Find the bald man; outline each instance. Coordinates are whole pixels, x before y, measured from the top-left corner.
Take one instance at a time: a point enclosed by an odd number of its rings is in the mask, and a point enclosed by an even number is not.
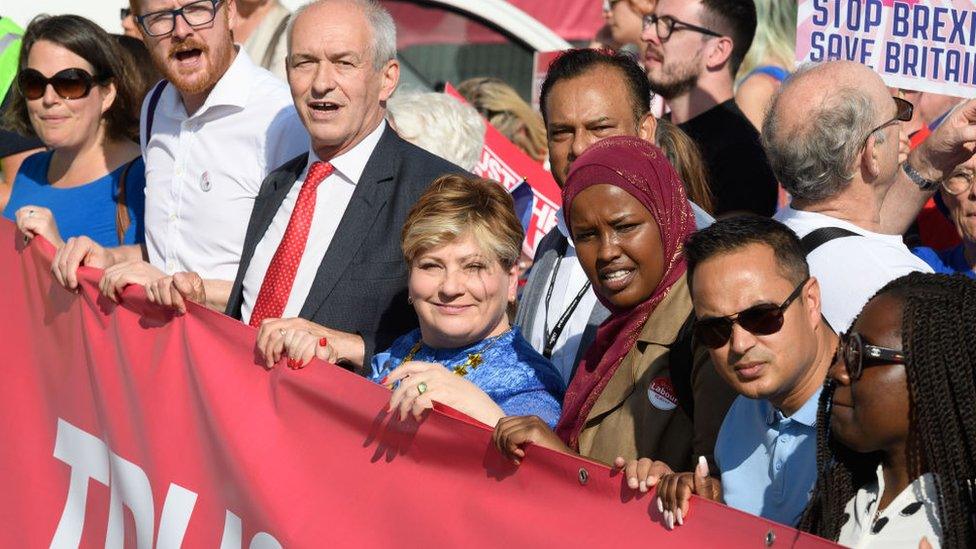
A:
[[[845,332],[866,301],[887,282],[913,271],[932,271],[903,245],[901,235],[955,162],[970,157],[976,132],[976,103],[970,102],[953,115],[926,146],[915,150],[903,166],[898,164],[899,124],[911,119],[912,104],[892,97],[878,74],[858,63],[837,61],[801,67],[776,95],[763,128],[763,139],[770,162],[781,184],[792,195],[792,203],[775,216],[803,238],[811,272],[820,282],[823,292],[823,313],[834,330]]]

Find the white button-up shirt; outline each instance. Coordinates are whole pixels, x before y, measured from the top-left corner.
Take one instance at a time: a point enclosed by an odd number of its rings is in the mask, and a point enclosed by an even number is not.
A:
[[[143,155],[146,167],[145,230],[149,262],[166,272],[194,271],[206,279],[235,280],[251,210],[263,180],[274,169],[308,149],[308,135],[294,108],[288,87],[269,72],[256,66],[241,49],[231,65],[209,94],[203,105],[192,116],[188,115],[178,92],[173,85],[167,84],[155,108],[152,135],[146,137],[148,99],[144,102],[142,115]]]
[[[297,317],[301,311],[321,264],[368,161],[381,137],[386,125],[385,121],[351,149],[331,160],[334,171],[317,186],[315,206],[306,244],[286,306],[283,313],[283,319]],[[267,271],[285,233],[309,167],[313,162],[322,160],[310,148],[308,163],[286,196],[261,240],[257,244],[243,281],[243,302],[241,312],[243,322],[248,323]]]
[[[551,273],[547,278],[545,289],[535,317],[530,344],[541,353],[545,345],[545,323],[548,322],[548,327],[551,331],[588,281],[586,274],[578,260],[574,244],[565,221],[562,209],[557,212],[557,228],[568,241],[567,251],[564,257],[557,259],[559,268],[554,282]],[[569,317],[565,326],[554,345],[551,360],[567,385],[571,379],[582,337],[598,299],[591,286],[583,295],[576,308]],[[547,294],[550,286],[553,290],[547,307]]]

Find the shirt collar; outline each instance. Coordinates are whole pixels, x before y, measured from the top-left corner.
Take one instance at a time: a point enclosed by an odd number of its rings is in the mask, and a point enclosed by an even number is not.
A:
[[[764,400],[763,402],[766,408],[766,423],[771,426],[785,419],[789,419],[800,423],[809,427],[815,427],[819,404],[819,400],[822,390],[822,386],[791,416],[787,417],[779,410],[768,401]]]
[[[254,72],[258,70],[243,48],[235,44],[235,57],[231,64],[214,86],[201,107],[191,118],[201,115],[211,108],[219,106],[228,106],[242,109],[246,106],[254,78]]]
[[[382,121],[377,127],[357,144],[347,151],[335,157],[330,161],[336,173],[355,186],[361,177],[370,158],[386,127],[386,122]],[[310,144],[308,165],[321,160]],[[304,179],[308,169],[306,165],[306,169],[301,178]]]

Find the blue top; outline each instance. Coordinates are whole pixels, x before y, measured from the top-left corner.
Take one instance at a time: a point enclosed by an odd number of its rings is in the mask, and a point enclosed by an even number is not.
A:
[[[789,76],[790,72],[783,67],[772,65],[764,65],[755,68],[743,78],[740,82],[743,81],[756,74],[763,74],[771,77],[780,82],[782,82]]]
[[[116,230],[116,201],[119,182],[125,165],[92,182],[69,188],[56,188],[51,186],[47,177],[53,151],[43,151],[27,157],[22,164],[14,181],[9,201],[3,212],[4,217],[14,220],[16,211],[23,206],[30,205],[45,207],[52,211],[62,238],[66,240],[73,236],[87,235],[102,246],[119,246],[119,242]],[[141,156],[133,163],[126,176],[126,200],[129,212],[130,224],[124,238],[124,245],[144,242],[144,212],[145,166]]]
[[[413,360],[436,363],[452,368],[465,362],[469,354],[483,351],[482,356],[483,362],[479,367],[469,371],[466,377],[488,395],[508,415],[537,415],[551,427],[555,426],[561,413],[561,404],[565,388],[561,377],[552,364],[530,346],[517,326],[505,333],[460,349],[434,349],[424,345],[415,353]],[[371,381],[379,382],[400,364],[420,338],[419,328],[398,338],[388,350],[373,357]]]
[[[721,472],[721,479],[725,503],[731,507],[790,526],[797,524],[807,504],[816,480],[816,419],[820,389],[794,415],[785,418],[768,400],[754,400],[740,395],[732,404],[722,424],[715,445],[715,460]]]
[[[955,247],[942,251],[937,251],[928,247],[921,247],[913,248],[912,252],[926,263],[931,266],[934,272],[938,274],[950,274],[961,273],[971,278],[976,278],[976,273],[969,266],[964,255],[964,245],[960,244]]]

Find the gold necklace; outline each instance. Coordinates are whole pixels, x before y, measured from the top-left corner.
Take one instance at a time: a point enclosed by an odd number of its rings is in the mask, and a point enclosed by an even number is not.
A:
[[[454,374],[464,377],[468,375],[470,371],[478,368],[483,362],[482,354],[487,351],[503,336],[509,331],[508,330],[494,337],[488,345],[479,351],[474,353],[469,353],[466,360],[461,364],[451,368]],[[423,343],[421,338],[414,345],[401,363],[402,364],[411,361],[415,355],[420,349]]]

